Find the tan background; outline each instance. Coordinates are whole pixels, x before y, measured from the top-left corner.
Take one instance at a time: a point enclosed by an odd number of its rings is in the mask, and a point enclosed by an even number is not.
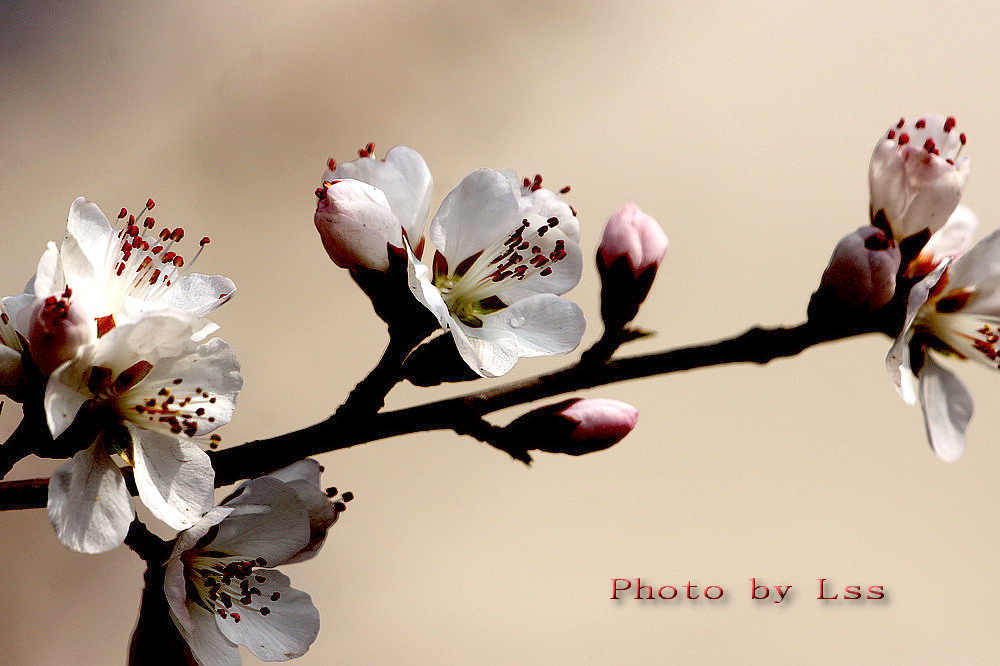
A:
[[[313,193],[328,155],[347,160],[369,139],[383,149],[403,142],[423,152],[435,175],[437,201],[472,168],[488,165],[544,174],[549,185],[571,184],[588,254],[594,251],[604,217],[631,198],[663,222],[673,246],[640,323],[662,333],[633,352],[729,336],[755,323],[797,323],[835,240],[866,220],[866,165],[875,137],[901,113],[950,112],[969,135],[974,165],[967,198],[990,230],[1000,218],[1000,126],[997,122],[997,7],[995,2],[860,2],[360,2],[317,2],[45,3],[44,8],[0,7],[0,202],[4,248],[0,282],[8,295],[21,290],[47,240],[60,238],[68,204],[81,193],[111,212],[156,198],[158,220],[216,240],[197,268],[233,276],[241,292],[218,316],[222,336],[239,351],[247,383],[227,442],[284,432],[323,419],[378,357],[385,334],[345,274],[329,264],[312,227]],[[873,338],[826,346],[771,366],[717,368],[592,391],[634,403],[643,412],[636,433],[613,450],[582,459],[541,455],[530,470],[475,442],[440,433],[382,442],[322,457],[328,484],[355,491],[357,499],[318,560],[286,569],[297,586],[312,593],[324,619],[321,635],[301,664],[610,664],[633,660],[688,663],[988,663],[1000,647],[996,608],[1000,449],[995,377],[980,368],[961,367],[978,401],[968,454],[953,466],[937,462],[925,444],[920,412],[899,401],[882,368],[888,340]],[[88,558],[60,547],[41,510],[0,514],[0,662],[12,664],[121,664],[135,615],[142,569],[127,549]],[[658,584],[724,585],[725,602],[611,602],[610,578],[639,576]],[[885,585],[884,602],[819,602],[813,589],[820,576],[838,585]],[[782,605],[749,601],[747,578],[795,586]],[[590,270],[574,294],[592,322],[585,343],[597,337],[596,275]],[[402,389],[390,397],[395,407],[455,392]],[[12,478],[48,474],[52,463],[19,464]],[[555,368],[559,360],[520,363],[512,377]],[[12,430],[18,409],[8,403],[1,425]]]

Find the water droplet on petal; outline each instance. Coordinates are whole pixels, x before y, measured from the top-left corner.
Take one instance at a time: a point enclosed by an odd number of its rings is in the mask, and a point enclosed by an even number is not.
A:
[[[520,316],[513,316],[510,320],[510,326],[513,328],[521,328],[524,324],[524,317]]]

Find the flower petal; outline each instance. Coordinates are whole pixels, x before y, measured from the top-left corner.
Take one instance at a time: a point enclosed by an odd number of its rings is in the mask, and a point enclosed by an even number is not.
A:
[[[221,522],[233,511],[229,507],[215,507],[209,511],[194,525],[178,534],[171,554],[166,563],[164,578],[164,595],[170,607],[171,613],[178,628],[183,633],[190,630],[192,621],[191,614],[187,601],[187,590],[185,563],[180,559],[184,553],[196,546],[197,542],[213,527]]]
[[[484,377],[498,377],[507,373],[515,366],[518,359],[518,339],[512,332],[501,327],[489,328],[471,329],[457,321],[451,332],[458,352],[472,370]],[[468,332],[474,331],[475,337]]]
[[[561,355],[573,351],[579,344],[585,331],[586,323],[582,310],[577,304],[552,294],[541,294],[517,302],[506,308],[484,318],[484,329],[501,329],[512,332],[516,339],[516,355],[522,358],[549,355]]]
[[[175,529],[182,529],[194,525],[214,504],[214,472],[208,455],[191,441],[147,430],[141,430],[129,423],[134,445],[134,475],[140,498],[155,516]]]
[[[206,316],[228,301],[236,291],[236,285],[230,279],[220,275],[209,275],[193,273],[181,277],[174,282],[163,298],[163,304],[168,307],[184,310],[202,317]]]
[[[299,562],[310,559],[317,554],[324,542],[329,529],[339,516],[332,503],[320,487],[320,465],[315,459],[304,459],[268,475],[284,482],[296,492],[308,512],[310,527],[310,541],[303,550],[286,561],[290,563]]]
[[[519,199],[508,180],[499,172],[489,169],[478,169],[465,177],[456,188],[451,191],[442,203],[430,226],[429,237],[431,241],[452,264],[457,265],[467,258],[500,241],[518,228],[522,218]]]
[[[99,442],[79,452],[68,462],[56,469],[50,480],[48,500],[48,516],[60,541],[73,550],[85,553],[101,553],[122,545],[134,514],[122,474]]]
[[[945,462],[953,462],[961,456],[966,447],[965,432],[973,414],[973,404],[971,396],[964,384],[951,372],[938,363],[928,354],[920,374],[919,390],[921,406],[923,410],[927,434],[932,448],[938,457]]]
[[[84,391],[85,387],[81,385],[80,365],[73,360],[56,369],[46,384],[44,402],[47,424],[53,437],[59,437],[72,423],[83,404],[91,397]],[[88,350],[81,350],[82,354]]]
[[[265,582],[255,584],[262,592],[260,603],[271,611],[266,615],[247,609],[240,613],[240,622],[234,622],[231,615],[225,619],[216,616],[216,624],[224,636],[232,642],[246,646],[255,656],[264,661],[282,661],[298,657],[306,653],[319,633],[319,614],[308,594],[291,587],[288,577],[278,571],[265,569],[254,572],[265,578]],[[280,598],[275,602],[264,601],[276,593]]]
[[[93,279],[98,268],[108,264],[108,249],[114,235],[112,226],[98,206],[82,197],[78,197],[72,204],[68,215],[66,236],[61,247],[61,258],[66,276],[71,285],[78,279]]]
[[[249,559],[264,558],[267,566],[279,565],[302,550],[309,543],[309,524],[307,512],[295,491],[279,480],[265,476],[249,481],[242,485],[237,495],[225,504],[234,510],[219,526],[219,531],[210,544],[211,549],[245,557]]]
[[[5,345],[0,344],[0,389],[19,386],[23,380],[22,362],[21,353]]]
[[[405,146],[396,146],[388,151],[384,160],[368,157],[341,164],[333,171],[327,171],[324,175],[324,182],[339,179],[353,179],[375,186],[384,193],[390,208],[406,231],[411,243],[415,246],[423,232],[430,208],[433,182],[430,171],[421,155],[417,151]]]
[[[190,626],[184,629],[177,620],[171,606],[171,615],[195,658],[200,666],[239,666],[243,663],[237,645],[227,639],[219,629],[214,614],[193,603],[188,603]]]
[[[909,354],[909,345],[913,335],[913,324],[922,306],[926,303],[931,292],[940,280],[950,263],[950,259],[943,259],[934,270],[912,288],[908,297],[906,314],[901,332],[894,342],[886,357],[887,370],[900,395],[907,404],[912,405],[916,402],[916,384],[911,369]]]

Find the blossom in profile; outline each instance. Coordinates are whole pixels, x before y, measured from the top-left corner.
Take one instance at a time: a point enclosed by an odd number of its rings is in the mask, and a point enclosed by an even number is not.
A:
[[[872,223],[886,231],[898,242],[925,231],[931,235],[942,227],[959,203],[969,173],[969,159],[960,155],[967,136],[956,128],[955,117],[929,114],[915,119],[902,118],[880,138],[873,153],[869,167],[870,211]]]
[[[13,325],[10,317],[1,304],[0,307],[0,394],[10,395],[15,394],[24,382],[24,373],[22,365],[22,354],[23,348],[20,337]]]
[[[368,144],[357,160],[338,164],[331,160],[323,177],[323,184],[317,191],[318,201],[314,221],[328,255],[340,267],[350,269],[362,267],[381,272],[389,269],[389,247],[402,251],[404,234],[412,247],[417,248],[422,244],[422,235],[429,211],[432,191],[432,178],[426,163],[417,151],[404,146],[393,147],[382,161],[374,157],[374,145]]]
[[[597,252],[597,266],[602,282],[601,303],[602,317],[609,328],[620,328],[634,318],[648,294],[668,247],[668,239],[657,221],[633,203],[628,203],[613,214],[606,223],[602,240]]]
[[[514,420],[504,428],[505,435],[520,443],[524,448],[573,455],[581,455],[609,448],[620,441],[633,430],[640,415],[635,407],[617,400],[598,398],[584,399],[574,398],[535,409]]]
[[[319,464],[306,459],[273,474],[243,483],[231,497],[209,511],[195,524],[179,534],[173,550],[165,565],[164,591],[174,623],[198,664],[216,666],[239,665],[241,660],[237,645],[245,645],[254,655],[265,661],[285,661],[305,654],[319,632],[319,615],[308,594],[291,587],[289,578],[272,567],[307,559],[316,553],[351,494],[345,493],[342,500],[331,501],[319,488]]]
[[[204,318],[231,298],[236,289],[232,281],[222,276],[193,273],[189,270],[211,240],[207,236],[199,240],[197,253],[189,260],[180,254],[178,245],[186,236],[183,228],[157,228],[156,220],[149,215],[156,203],[149,199],[137,216],[122,208],[113,226],[96,204],[80,197],[70,207],[65,238],[60,246],[50,243],[24,293],[4,300],[4,306],[17,330],[27,339],[35,335],[55,335],[38,353],[37,365],[52,369],[59,356],[72,357],[72,345],[82,346],[102,336],[116,326],[135,321],[145,313],[166,310],[185,313],[199,324],[194,328],[193,339],[203,339],[219,327]],[[67,315],[57,331],[53,324],[63,312]],[[83,321],[92,322],[89,332],[74,324]],[[66,329],[72,321],[74,330]]]
[[[58,437],[69,427],[84,404],[99,433],[95,441],[54,472],[49,486],[48,515],[61,541],[74,550],[89,553],[103,552],[122,544],[134,512],[118,461],[132,468],[139,497],[155,516],[177,530],[191,526],[213,505],[214,473],[209,459],[196,440],[229,421],[243,380],[234,351],[219,338],[200,344],[190,340],[198,323],[184,313],[166,310],[146,314],[132,323],[120,325],[78,351],[75,357],[57,368],[45,386],[44,409],[52,437]]]
[[[973,411],[972,398],[962,382],[936,359],[942,356],[973,360],[996,370],[1000,365],[1000,230],[992,233],[955,260],[945,259],[922,281],[910,291],[904,328],[887,356],[888,369],[903,399],[909,404],[919,401],[923,409],[928,438],[936,455],[944,461],[954,461],[963,453],[966,446],[965,432]]]
[[[494,378],[510,371],[519,358],[566,354],[577,347],[586,326],[580,307],[559,296],[578,284],[582,269],[578,221],[571,207],[553,192],[541,187],[541,177],[519,181],[512,172],[478,169],[467,176],[446,197],[432,221],[428,235],[433,256],[428,267],[409,254],[409,287],[415,298],[435,316],[440,326],[450,333],[461,357],[476,374]]]

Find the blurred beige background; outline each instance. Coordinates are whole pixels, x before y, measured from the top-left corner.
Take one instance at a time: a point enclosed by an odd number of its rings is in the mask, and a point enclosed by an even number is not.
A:
[[[47,240],[60,238],[69,202],[84,194],[110,213],[155,198],[157,220],[214,238],[198,269],[233,276],[241,292],[216,318],[243,361],[247,385],[226,442],[276,434],[324,419],[377,358],[386,336],[347,276],[328,262],[311,223],[315,189],[327,158],[349,159],[370,139],[383,151],[402,142],[421,150],[435,174],[437,201],[467,172],[482,165],[543,173],[549,186],[571,184],[588,254],[594,251],[604,217],[632,198],[665,226],[673,245],[639,323],[661,333],[630,348],[633,353],[729,336],[753,324],[797,324],[836,239],[866,221],[867,162],[876,137],[901,114],[951,112],[969,135],[973,171],[966,197],[990,231],[1000,220],[997,28],[1000,11],[995,2],[851,2],[367,2],[322,1],[0,4],[0,203],[4,244],[0,283],[5,294],[20,292]],[[989,663],[1000,647],[994,575],[1000,528],[998,377],[976,366],[960,368],[978,402],[967,455],[955,465],[939,463],[926,445],[919,410],[901,404],[883,370],[887,339],[868,338],[821,347],[766,367],[721,367],[591,391],[632,402],[643,412],[636,432],[615,449],[581,459],[541,455],[530,470],[475,442],[444,433],[396,439],[324,456],[325,482],[358,495],[319,559],[285,570],[321,609],[324,630],[301,664],[611,664],[634,660],[687,663]],[[58,544],[42,510],[0,513],[0,663],[109,665],[123,662],[141,587],[141,563],[125,548],[103,556],[76,556]],[[725,586],[724,602],[611,602],[610,578]],[[884,585],[885,602],[819,602],[814,597],[820,576],[837,585]],[[590,269],[574,295],[593,323],[584,343],[599,335],[596,274]],[[748,578],[795,586],[782,605],[749,601]],[[419,391],[405,386],[390,396],[393,407],[455,393],[467,387]],[[54,463],[26,460],[10,478],[47,475]],[[521,362],[513,378],[558,367],[554,360]],[[7,404],[0,424],[7,433],[16,425],[17,406]]]

